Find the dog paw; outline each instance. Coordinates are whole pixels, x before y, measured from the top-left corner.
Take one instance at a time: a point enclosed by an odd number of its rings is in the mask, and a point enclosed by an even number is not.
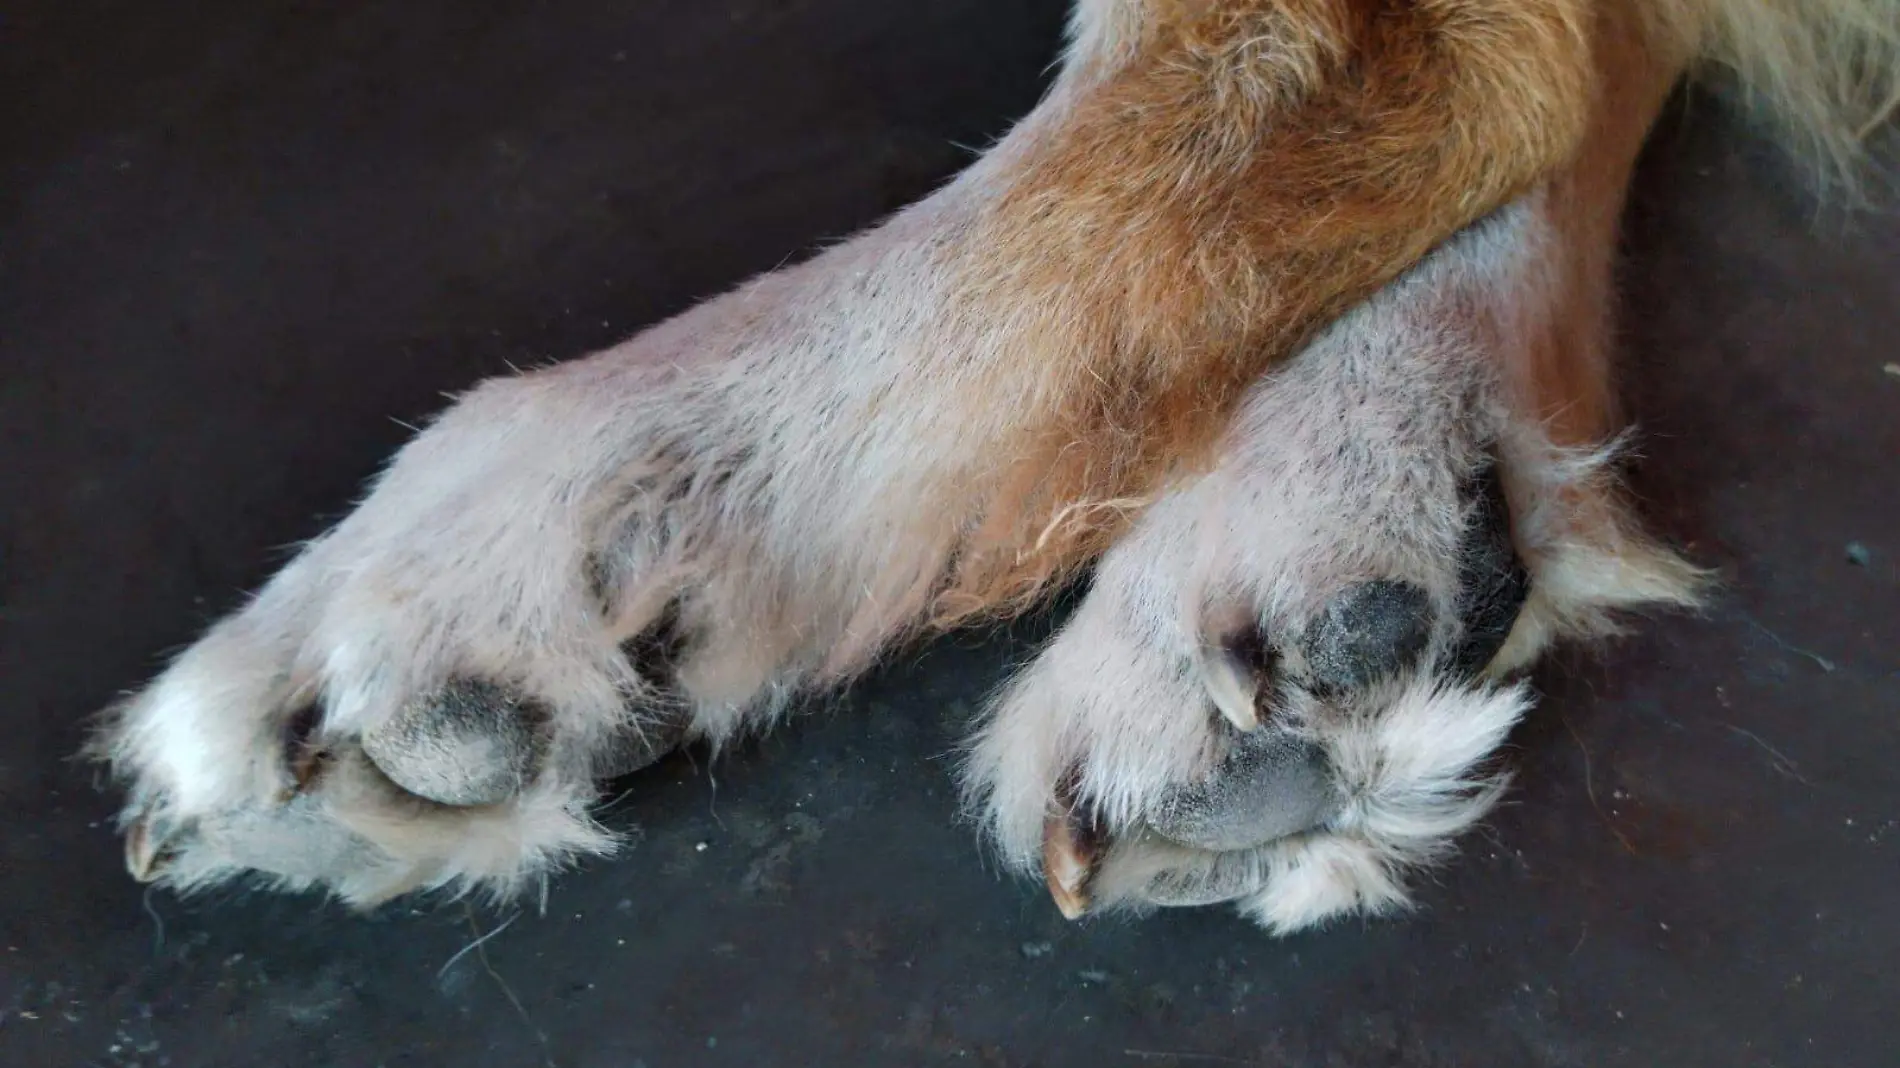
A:
[[[1496,804],[1508,781],[1500,751],[1530,702],[1525,688],[1503,680],[1557,637],[1605,632],[1618,609],[1689,601],[1696,573],[1634,532],[1612,494],[1603,454],[1558,450],[1514,410],[1500,353],[1535,325],[1537,308],[1523,258],[1537,250],[1538,206],[1521,204],[1467,233],[1321,334],[1296,360],[1256,384],[1210,472],[1175,486],[1105,556],[1075,614],[997,701],[970,749],[965,778],[974,809],[1014,868],[1040,872],[1062,911],[1230,902],[1274,932],[1289,932],[1347,912],[1382,913],[1406,903],[1406,873],[1437,859]]]
[[[605,394],[587,363],[481,386],[403,451],[359,508],[111,715],[95,745],[129,786],[124,821],[128,864],[135,876],[186,890],[249,874],[289,887],[321,886],[360,904],[434,886],[511,891],[574,857],[610,851],[613,838],[588,816],[600,780],[639,768],[690,739],[717,741],[775,710],[793,678],[823,652],[761,603],[785,593],[742,534],[713,541],[691,523],[692,501],[723,468],[679,463],[662,419],[642,420],[641,405],[680,407],[665,375],[649,372]]]

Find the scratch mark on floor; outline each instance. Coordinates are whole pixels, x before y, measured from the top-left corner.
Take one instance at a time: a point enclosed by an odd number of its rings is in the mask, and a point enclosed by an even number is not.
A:
[[[458,960],[472,952],[527,1027],[533,1032],[541,1049],[544,1068],[558,1068],[552,1057],[547,1035],[534,1021],[511,987],[493,966],[486,953],[486,943],[506,929],[519,918],[520,912],[513,914],[495,928],[485,934],[480,931],[472,907],[465,906],[465,913],[469,927],[477,937],[449,958],[438,972],[438,979]]]
[[[1719,721],[1720,725],[1739,736],[1754,743],[1772,757],[1772,766],[1776,771],[1805,785],[1813,786],[1811,782],[1801,775],[1796,764],[1782,752],[1755,733],[1733,724]]]
[[[1791,644],[1766,626],[1751,618],[1743,617],[1748,624],[1765,636],[1776,645],[1785,651],[1809,659],[1819,666],[1826,673],[1833,673],[1839,668],[1835,662],[1810,650]]]
[[[1605,825],[1629,853],[1636,855],[1637,851],[1629,840],[1603,810],[1594,791],[1590,753],[1581,735],[1567,717],[1560,717],[1566,728],[1578,746],[1583,758],[1586,793],[1591,805]]]

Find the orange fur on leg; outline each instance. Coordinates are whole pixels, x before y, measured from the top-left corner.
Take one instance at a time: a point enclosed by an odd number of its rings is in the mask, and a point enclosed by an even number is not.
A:
[[[1007,189],[981,218],[960,293],[1016,318],[1006,362],[987,369],[969,403],[1021,410],[1020,431],[1005,450],[1013,464],[982,502],[982,523],[961,553],[952,604],[968,609],[1016,602],[1106,546],[1127,509],[1092,505],[1143,500],[1171,470],[1194,461],[1222,428],[1241,389],[1315,329],[1417,260],[1435,244],[1570,161],[1588,125],[1593,81],[1589,4],[1579,0],[1439,0],[1423,3],[1303,0],[1292,2],[1150,4],[1120,64],[1078,92],[1070,113],[1015,165]],[[1089,522],[1059,522],[1079,507],[1092,509]]]
[[[1325,323],[1412,264],[1446,236],[1539,182],[1555,180],[1575,261],[1562,266],[1578,296],[1547,344],[1525,354],[1523,386],[1560,441],[1594,439],[1614,422],[1602,337],[1616,220],[1632,160],[1670,87],[1694,61],[1735,72],[1745,93],[1832,175],[1846,174],[1856,132],[1891,109],[1900,89],[1900,2],[1893,0],[1439,0],[1102,0],[1084,7],[1096,30],[1071,60],[1071,107],[997,166],[1007,184],[952,254],[969,315],[997,318],[1001,358],[972,373],[966,404],[1015,412],[1014,429],[966,501],[973,512],[940,615],[1014,607],[1107,545],[1172,472],[1198,464],[1246,385]]]
[[[1520,419],[1538,428],[1533,442],[1519,442],[1506,474],[1516,506],[1518,547],[1537,578],[1496,666],[1502,670],[1524,666],[1561,636],[1588,637],[1615,631],[1617,611],[1668,605],[1694,605],[1707,576],[1644,533],[1602,451],[1622,429],[1612,374],[1612,317],[1614,262],[1627,189],[1640,148],[1691,55],[1678,42],[1654,33],[1630,10],[1609,10],[1598,21],[1601,97],[1578,160],[1549,183],[1545,199],[1551,244],[1541,257],[1542,288],[1550,295],[1546,320],[1521,336],[1523,343],[1499,348],[1503,384]],[[1551,464],[1546,453],[1552,447],[1600,458],[1578,469],[1575,461]]]

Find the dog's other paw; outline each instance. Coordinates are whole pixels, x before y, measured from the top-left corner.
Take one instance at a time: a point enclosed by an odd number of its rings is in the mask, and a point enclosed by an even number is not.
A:
[[[1616,502],[1603,451],[1560,450],[1514,408],[1502,354],[1538,327],[1544,198],[1535,196],[1472,229],[1320,336],[1296,361],[1257,384],[1210,474],[1174,488],[1105,556],[1076,614],[998,701],[971,749],[966,780],[982,819],[1014,867],[1041,872],[1063,910],[1231,902],[1275,932],[1291,931],[1346,912],[1382,912],[1406,903],[1405,872],[1435,859],[1495,804],[1507,781],[1498,752],[1529,702],[1524,688],[1500,681],[1559,636],[1607,633],[1621,608],[1690,603],[1698,573],[1635,532]]]

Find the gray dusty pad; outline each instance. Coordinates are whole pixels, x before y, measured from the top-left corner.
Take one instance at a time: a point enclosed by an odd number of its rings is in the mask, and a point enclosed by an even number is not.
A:
[[[491,683],[464,679],[404,706],[392,718],[362,737],[362,750],[393,783],[420,797],[447,805],[468,806],[500,803],[519,794],[538,772],[546,747],[539,728],[544,717],[512,691]]]
[[[637,727],[629,726],[591,755],[590,775],[599,780],[626,776],[657,761],[683,744],[693,711],[677,690],[677,665],[689,643],[689,635],[682,629],[679,604],[670,604],[650,629],[620,645],[623,654],[652,691],[638,702],[640,714]]]
[[[1529,593],[1530,578],[1514,547],[1510,509],[1495,463],[1476,476],[1466,491],[1474,498],[1474,515],[1460,546],[1458,613],[1464,632],[1453,658],[1453,671],[1472,676],[1483,670],[1504,644]]]
[[[690,710],[682,706],[668,708],[645,717],[638,730],[624,730],[604,748],[593,754],[591,775],[597,779],[610,779],[630,774],[658,761],[682,744],[691,718]]]
[[[1201,863],[1156,875],[1145,888],[1142,895],[1148,903],[1167,908],[1203,907],[1232,901],[1259,890],[1267,881],[1265,869],[1252,852],[1224,852],[1203,858]]]
[[[1430,641],[1434,621],[1430,597],[1419,586],[1395,580],[1375,580],[1352,586],[1335,597],[1309,628],[1301,646],[1316,692],[1341,692],[1359,689],[1379,679],[1399,673],[1417,660]]]
[[[1317,746],[1289,734],[1264,729],[1243,737],[1231,754],[1203,782],[1174,790],[1147,819],[1154,832],[1182,844],[1215,851],[1243,850],[1310,829],[1325,821],[1340,802],[1325,755]]]

